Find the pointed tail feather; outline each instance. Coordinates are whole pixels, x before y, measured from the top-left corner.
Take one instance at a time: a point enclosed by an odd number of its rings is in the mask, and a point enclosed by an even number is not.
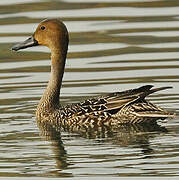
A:
[[[174,87],[168,86],[165,87],[162,87],[151,89],[147,92],[146,91],[147,95],[148,95],[153,93],[159,91],[172,88]]]

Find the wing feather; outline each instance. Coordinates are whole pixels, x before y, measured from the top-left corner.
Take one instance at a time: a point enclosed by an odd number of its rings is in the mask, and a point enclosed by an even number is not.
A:
[[[161,115],[163,110],[156,106],[155,106],[151,103],[150,103],[146,106],[145,107],[146,104],[145,97],[155,92],[166,89],[170,88],[172,87],[166,87],[154,88],[152,89],[153,86],[149,85],[147,85],[135,89],[131,89],[126,91],[111,93],[105,96],[98,97],[86,100],[84,102],[73,104],[69,106],[65,107],[68,114],[72,110],[71,115],[75,117],[75,116],[88,115],[99,114],[106,112],[111,114],[111,115],[116,113],[122,109],[130,105],[133,105],[140,104],[140,106],[134,108],[137,113],[138,116],[143,116],[141,115],[148,116],[153,113],[148,113],[152,111],[154,112],[155,110],[156,112],[160,111],[160,113],[156,114],[157,117],[161,113]],[[142,110],[136,110],[140,108],[142,104],[144,104],[143,108],[145,108]]]

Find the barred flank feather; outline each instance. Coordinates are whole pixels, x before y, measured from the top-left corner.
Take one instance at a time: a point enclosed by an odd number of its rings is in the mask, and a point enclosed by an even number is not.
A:
[[[170,113],[155,105],[145,100],[145,97],[157,91],[167,89],[172,87],[164,87],[152,89],[151,90],[152,86],[148,85],[142,87],[121,92],[117,92],[109,94],[105,96],[98,97],[86,100],[83,102],[69,105],[61,108],[54,112],[54,118],[59,118],[58,122],[63,124],[70,125],[74,124],[99,125],[97,126],[103,125],[107,125],[124,124],[128,123],[132,124],[143,123],[153,123],[160,119],[164,119],[170,117],[174,117],[174,114]]]

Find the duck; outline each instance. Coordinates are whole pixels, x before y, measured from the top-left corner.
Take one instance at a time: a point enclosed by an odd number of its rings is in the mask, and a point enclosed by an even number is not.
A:
[[[69,34],[67,29],[65,25],[61,20],[57,19],[45,19],[38,25],[33,35],[23,42],[14,45],[12,48],[13,51],[18,51],[18,50],[41,45],[46,46],[50,49],[51,53],[51,68],[50,79],[37,107],[36,114],[37,119],[42,122],[44,121],[55,122],[64,126],[80,125],[107,126],[115,126],[121,124],[128,124],[155,123],[159,120],[163,120],[170,117],[174,117],[174,113],[169,112],[150,102],[145,98],[149,95],[155,92],[171,88],[170,86],[164,87],[155,88],[151,85],[146,85],[133,89],[117,92],[111,93],[104,95],[91,98],[78,103],[75,103],[64,106],[61,105],[60,98],[60,93],[65,66],[68,48],[69,38]]]

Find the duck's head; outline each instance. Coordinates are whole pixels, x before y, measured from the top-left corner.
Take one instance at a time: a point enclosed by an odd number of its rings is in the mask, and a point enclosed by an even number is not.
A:
[[[43,45],[48,47],[52,50],[59,50],[66,51],[68,47],[68,43],[69,39],[68,32],[66,27],[60,20],[56,19],[49,19],[42,21],[38,26],[36,30],[32,36],[23,42],[17,44],[12,47],[12,50],[19,51],[17,50],[24,49],[30,47],[39,45]]]

